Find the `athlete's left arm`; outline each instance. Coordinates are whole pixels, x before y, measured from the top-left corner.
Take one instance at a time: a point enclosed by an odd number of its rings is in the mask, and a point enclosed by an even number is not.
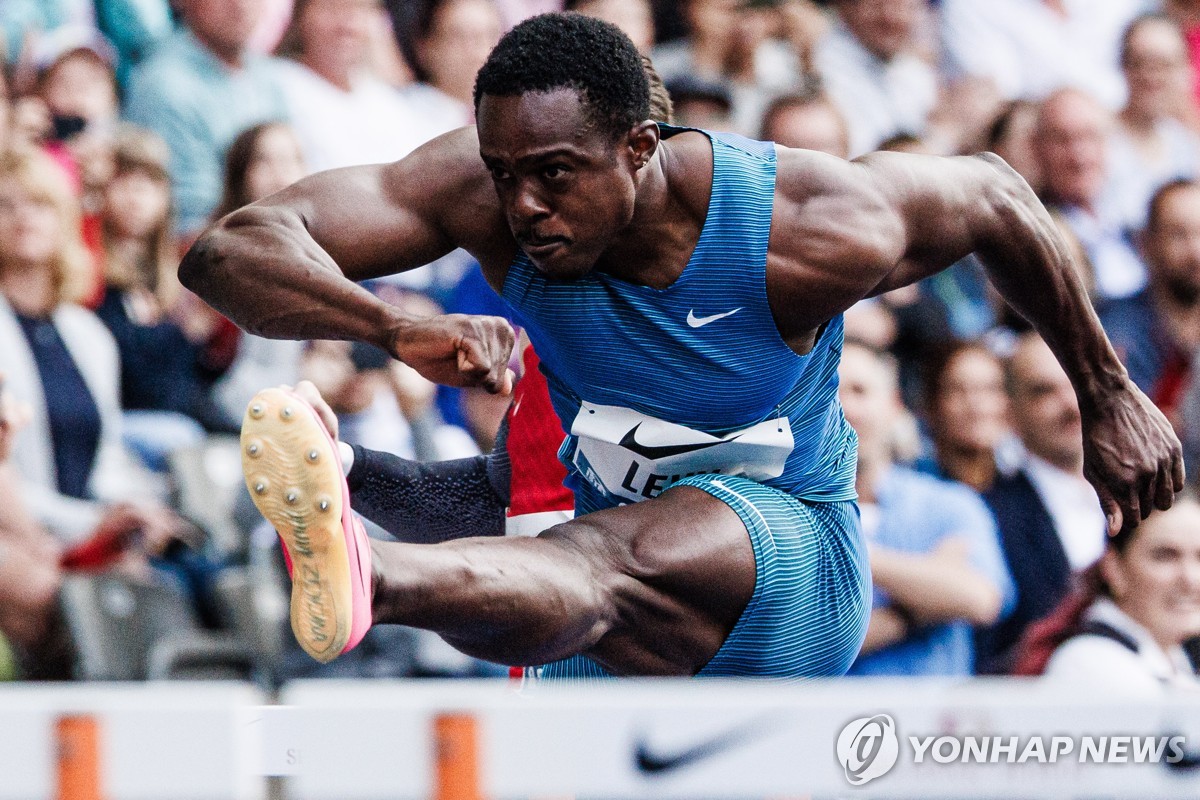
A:
[[[993,154],[952,158],[878,152],[849,163],[820,162],[805,176],[794,154],[781,152],[777,200],[784,199],[771,238],[773,255],[778,246],[785,262],[774,271],[792,276],[776,283],[793,297],[813,297],[827,289],[840,307],[824,309],[827,318],[858,299],[915,282],[941,270],[975,251],[1001,295],[1034,326],[1051,348],[1074,384],[1084,421],[1085,474],[1097,490],[1114,534],[1124,523],[1133,526],[1154,508],[1167,509],[1183,486],[1182,450],[1168,422],[1131,381],[1106,337],[1080,279],[1080,272],[1052,219],[1024,180],[1001,159]],[[811,235],[812,228],[825,224],[825,230]],[[800,238],[809,231],[815,245]]]

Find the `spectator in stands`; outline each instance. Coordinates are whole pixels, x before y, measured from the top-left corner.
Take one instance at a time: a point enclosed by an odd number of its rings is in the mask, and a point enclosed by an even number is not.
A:
[[[685,77],[721,86],[729,95],[731,103],[731,130],[750,136],[757,135],[766,106],[774,96],[799,90],[804,84],[797,54],[786,43],[772,37],[776,23],[773,10],[734,0],[682,0],[681,7],[689,29],[689,37],[657,47],[652,54],[654,63],[665,83],[670,87]],[[687,117],[681,107],[677,111],[682,121]]]
[[[426,123],[403,95],[371,73],[368,62],[372,30],[379,20],[380,0],[299,0],[277,55],[284,56],[280,63],[280,80],[287,103],[288,117],[299,139],[309,167],[314,171],[371,163],[390,162],[401,158],[433,136]]]
[[[113,68],[114,51],[98,34],[92,31],[89,38],[65,38],[43,54],[37,85],[37,95],[45,104],[51,120],[49,150],[68,170],[81,187],[85,210],[94,210],[98,204],[100,193],[112,173],[112,145],[118,113],[116,80]]]
[[[27,677],[34,678],[67,673],[69,664],[46,662],[55,655],[50,653],[57,614],[57,594],[61,579],[59,564],[61,547],[28,513],[21,496],[21,481],[8,462],[18,430],[28,423],[32,410],[15,402],[8,391],[0,389],[0,642],[5,639],[17,648]]]
[[[772,141],[788,147],[808,149],[831,154],[843,159],[849,156],[849,131],[845,118],[827,96],[819,92],[786,94],[771,102],[763,116],[760,134],[761,140]]]
[[[626,34],[643,54],[649,54],[655,42],[654,18],[649,0],[568,0],[564,5],[564,11],[573,11],[614,24]]]
[[[839,371],[839,394],[845,414],[859,436],[859,456],[856,486],[875,588],[875,600],[863,650],[849,673],[860,675],[969,675],[973,666],[971,626],[992,624],[1012,594],[990,514],[978,496],[965,487],[922,475],[892,463],[892,430],[901,414],[895,365],[886,356],[855,342],[846,342]]]
[[[1089,95],[1075,89],[1064,89],[1054,93],[1042,103],[1035,134],[1035,146],[1041,169],[1045,201],[1059,211],[1083,246],[1095,271],[1095,285],[1101,301],[1130,297],[1145,285],[1146,271],[1132,244],[1130,236],[1105,191],[1110,174],[1107,159],[1107,145],[1112,125],[1110,115]]]
[[[1039,112],[1039,105],[1030,101],[1016,100],[1004,105],[991,123],[985,143],[986,149],[999,155],[1023,177],[1035,191],[1040,191],[1041,185],[1040,165],[1035,150],[1034,142]]]
[[[925,365],[922,383],[926,421],[933,444],[932,457],[918,467],[941,478],[962,482],[978,492],[987,491],[996,479],[998,458],[1009,434],[1008,397],[1005,391],[1003,366],[999,358],[982,344],[974,342],[959,342],[946,345],[931,354]]]
[[[79,208],[61,171],[43,154],[35,152],[0,156],[0,367],[15,398],[33,407],[33,422],[18,433],[11,459],[23,482],[23,495],[36,519],[64,544],[77,543],[110,526],[138,529],[147,552],[162,552],[173,538],[189,535],[188,525],[146,495],[148,483],[128,458],[121,445],[118,354],[111,335],[94,315],[72,303],[86,284],[88,254],[79,237]]]
[[[223,195],[213,218],[218,218],[236,209],[281,190],[307,175],[307,168],[297,137],[288,125],[281,123],[262,123],[240,133],[229,147],[225,161]],[[240,425],[246,406],[255,393],[266,385],[294,385],[299,379],[303,342],[269,339],[242,333],[237,340],[236,358],[211,389],[220,419],[236,429]]]
[[[421,82],[406,89],[406,95],[420,118],[427,121],[432,137],[474,122],[473,88],[476,74],[505,29],[496,6],[491,0],[427,0],[417,19],[414,44],[417,73]]]
[[[223,172],[223,188],[221,197],[212,218],[216,220],[235,210],[281,190],[309,174],[307,162],[298,138],[291,126],[280,122],[260,123],[240,132],[227,150]]]
[[[1187,44],[1189,61],[1192,69],[1191,87],[1192,107],[1188,116],[1193,126],[1196,127],[1197,114],[1200,113],[1200,3],[1196,0],[1166,0],[1161,4],[1164,12],[1177,24],[1184,35]]]
[[[93,4],[76,0],[8,0],[0,4],[0,45],[5,62],[18,67],[35,56],[30,51],[44,45],[46,39],[52,39],[59,31],[67,30],[72,37],[80,31],[94,30],[96,26],[96,16]]]
[[[1093,564],[1103,552],[1107,523],[1095,491],[1083,476],[1083,448],[1081,419],[1074,388],[1047,345],[1035,333],[1022,334],[1005,368],[1012,424],[1027,453],[1019,469],[1008,475],[1000,474],[984,498],[996,518],[1008,567],[1016,585],[1018,601],[1012,615],[997,625],[980,633],[976,641],[979,672],[1002,675],[1012,669],[1016,646],[1028,625],[1050,613],[1068,591],[1072,577]]]
[[[1076,3],[1059,0],[942,0],[941,36],[950,78],[967,75],[990,78],[1005,99],[1041,100],[1062,87],[1078,87],[1100,100],[1108,109],[1118,109],[1124,96],[1124,88],[1117,68],[1120,37],[1132,19],[1146,8],[1144,0],[1090,0]]]
[[[274,65],[245,48],[262,11],[262,0],[183,0],[179,5],[188,28],[161,43],[153,54],[133,72],[128,91],[126,114],[130,120],[159,134],[168,144],[172,154],[171,171],[179,234],[186,239],[195,235],[206,224],[221,194],[221,165],[226,149],[239,132],[256,123],[283,118],[286,112]]]
[[[1178,180],[1163,186],[1151,200],[1148,223],[1143,238],[1143,247],[1149,278],[1147,288],[1133,297],[1109,304],[1102,310],[1101,319],[1131,377],[1170,418],[1174,417],[1193,357],[1200,345],[1200,184],[1192,180]]]
[[[850,132],[850,155],[857,156],[874,149],[884,140],[899,133],[919,134],[924,132],[927,120],[937,101],[937,80],[933,69],[913,53],[917,27],[924,5],[918,0],[836,0],[838,22],[816,49],[815,64],[825,89],[846,118]]]
[[[729,89],[722,83],[694,76],[684,75],[671,80],[666,86],[673,105],[677,125],[700,128],[717,131],[732,131],[736,127],[732,118],[732,99]]]
[[[170,452],[200,443],[204,437],[203,422],[218,429],[208,392],[220,369],[208,363],[206,345],[212,332],[211,315],[198,311],[196,302],[180,287],[176,275],[179,260],[171,227],[171,201],[167,145],[153,133],[134,128],[123,131],[116,143],[114,176],[105,189],[100,224],[105,285],[103,299],[96,311],[117,342],[121,366],[121,400],[125,441],[152,470],[166,472]]]
[[[15,93],[7,75],[4,70],[0,70],[0,152],[11,150],[22,150],[38,147],[49,131],[50,123],[44,104],[35,98],[21,97]]]
[[[1122,42],[1121,63],[1128,88],[1128,100],[1119,114],[1111,145],[1112,192],[1126,226],[1138,231],[1145,226],[1150,198],[1159,187],[1174,179],[1196,177],[1200,172],[1200,139],[1178,119],[1179,111],[1186,106],[1190,75],[1185,41],[1178,28],[1169,18],[1159,15],[1139,17],[1126,31]]]
[[[1182,645],[1200,634],[1200,503],[1183,497],[1169,511],[1155,511],[1141,525],[1110,540],[1102,559],[1082,574],[1079,587],[1046,620],[1034,626],[1023,645],[1017,674],[1045,674],[1048,678],[1071,686],[1103,691],[1106,695],[1156,697],[1171,689],[1200,689],[1200,668],[1189,659]]]

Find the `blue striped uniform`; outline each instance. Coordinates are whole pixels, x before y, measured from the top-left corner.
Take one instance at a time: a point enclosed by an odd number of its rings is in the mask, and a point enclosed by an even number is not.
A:
[[[700,674],[800,677],[843,674],[861,646],[870,606],[869,572],[853,499],[857,441],[837,401],[837,370],[842,340],[841,316],[824,325],[811,352],[798,356],[782,339],[768,305],[765,276],[776,172],[775,146],[727,134],[708,134],[713,148],[713,186],[707,216],[695,250],[679,278],[664,290],[632,284],[598,271],[572,281],[549,281],[520,251],[510,267],[502,293],[539,354],[556,411],[568,433],[560,451],[579,514],[655,496],[673,485],[693,485],[728,503],[746,524],[756,556],[757,578],[753,598],[719,653]],[[603,674],[591,661],[580,657],[544,667],[543,676]],[[681,129],[662,126],[667,137]]]

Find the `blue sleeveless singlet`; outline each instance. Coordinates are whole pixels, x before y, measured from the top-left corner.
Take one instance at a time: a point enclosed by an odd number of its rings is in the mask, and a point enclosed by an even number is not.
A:
[[[539,354],[556,411],[568,435],[560,451],[580,507],[602,508],[655,496],[689,475],[712,473],[746,477],[810,502],[853,501],[857,440],[837,401],[837,371],[843,332],[841,315],[824,325],[811,352],[798,356],[782,339],[767,302],[765,271],[775,186],[776,158],[773,144],[756,142],[732,134],[707,133],[713,149],[713,183],[707,216],[695,250],[679,278],[665,290],[636,285],[597,271],[570,282],[549,280],[518,250],[501,292]],[[662,126],[666,137],[686,129]]]

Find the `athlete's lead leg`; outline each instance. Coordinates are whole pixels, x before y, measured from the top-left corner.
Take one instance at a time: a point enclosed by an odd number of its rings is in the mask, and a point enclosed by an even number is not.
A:
[[[431,629],[468,654],[501,663],[540,663],[583,652],[618,674],[692,675],[711,659],[734,626],[755,589],[755,561],[748,534],[738,515],[725,504],[699,489],[682,487],[640,504],[597,512],[557,527],[534,539],[467,539],[433,545],[368,542],[351,511],[333,443],[310,406],[294,394],[268,389],[252,401],[242,433],[246,479],[255,503],[282,536],[293,570],[292,625],[299,641],[311,655],[326,662],[358,643],[371,619]]]

